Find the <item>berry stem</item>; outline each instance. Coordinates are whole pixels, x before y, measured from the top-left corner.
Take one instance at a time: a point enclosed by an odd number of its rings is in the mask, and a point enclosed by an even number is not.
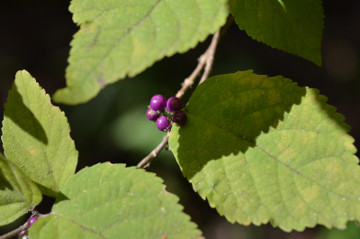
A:
[[[207,55],[205,61],[206,61],[204,71],[201,78],[199,82],[199,86],[202,83],[208,78],[213,65],[214,58],[215,52],[219,39],[219,31],[214,34],[211,44],[205,54],[207,53]]]
[[[163,139],[159,145],[153,150],[152,150],[150,154],[149,154],[143,159],[138,163],[136,167],[139,168],[147,168],[150,164],[153,159],[157,157],[157,156],[166,145],[168,143],[169,133],[167,133],[163,138]]]
[[[207,50],[199,57],[197,66],[194,70],[189,77],[188,77],[183,81],[181,89],[177,92],[176,97],[180,99],[185,93],[189,88],[191,88],[200,72],[205,68],[203,74],[199,83],[200,84],[208,78],[213,62],[215,52],[219,39],[219,31],[217,31],[213,36],[212,40]]]
[[[18,235],[21,231],[26,229],[27,227],[27,220],[24,224],[13,230],[5,234],[0,236],[0,239],[6,239],[13,238]]]
[[[27,230],[29,229],[28,220],[26,222],[17,228],[7,233],[0,236],[0,239],[8,239],[12,238],[17,237],[18,234],[23,230]],[[47,214],[40,214],[36,211],[33,211],[32,209],[32,216],[29,218],[36,216],[39,218],[49,215]]]
[[[200,84],[205,81],[208,77],[210,73],[213,64],[215,51],[219,40],[219,34],[220,30],[218,30],[213,36],[212,40],[207,50],[200,56],[198,60],[198,64],[194,70],[189,77],[188,77],[183,81],[181,89],[177,92],[176,97],[180,99],[185,93],[194,83],[197,77],[204,68],[202,76],[199,83]],[[159,145],[137,164],[136,168],[145,168],[149,167],[150,163],[161,151],[168,143],[169,133],[167,133],[162,140]]]

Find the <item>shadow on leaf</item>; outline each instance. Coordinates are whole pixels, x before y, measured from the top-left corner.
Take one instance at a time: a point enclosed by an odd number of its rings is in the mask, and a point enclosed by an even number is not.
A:
[[[280,77],[267,77],[254,74],[250,71],[242,72],[214,77],[208,80],[196,90],[193,96],[192,96],[186,109],[186,113],[188,118],[186,125],[180,128],[178,141],[177,158],[179,164],[185,177],[190,179],[206,165],[210,161],[220,159],[225,156],[243,154],[251,147],[255,147],[257,137],[262,134],[268,132],[271,127],[276,128],[279,122],[284,119],[284,114],[290,111],[293,105],[300,104],[302,98],[306,93],[306,89],[299,87],[294,83],[287,79]]]
[[[2,174],[2,170],[0,168],[0,191],[6,191],[4,190],[9,189],[11,192],[13,189],[13,188],[10,183],[6,180]]]
[[[24,104],[22,96],[19,93],[15,84],[14,84],[12,89],[9,94],[8,98],[8,102],[5,106],[5,110],[4,117],[8,117],[10,119],[24,131],[28,133],[35,138],[41,142],[46,145],[48,144],[48,139],[45,132],[43,128],[38,120],[29,108]]]
[[[13,189],[13,187],[6,177],[7,174],[8,176],[11,171],[10,167],[7,160],[4,157],[0,152],[0,191],[4,191],[7,189],[9,189],[11,192]]]

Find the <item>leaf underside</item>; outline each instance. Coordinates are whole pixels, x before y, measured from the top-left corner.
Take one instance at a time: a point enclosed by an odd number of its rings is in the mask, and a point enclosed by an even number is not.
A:
[[[93,0],[88,1],[72,0],[70,10],[74,15],[73,19],[80,26],[80,30],[76,33],[71,44],[72,48],[70,52],[69,65],[66,71],[67,87],[57,91],[53,97],[55,101],[67,104],[77,104],[85,102],[92,98],[105,86],[127,76],[133,77],[144,70],[155,62],[165,57],[184,52],[193,47],[199,42],[205,40],[208,35],[217,31],[225,22],[228,14],[227,0],[174,0],[170,1],[162,0],[105,0],[101,1]]]
[[[234,17],[235,21],[241,30],[245,30],[247,34],[257,41],[262,42],[270,46],[299,56],[311,61],[317,65],[322,66],[321,48],[322,32],[324,21],[324,15],[321,0],[303,0],[299,1],[289,0],[254,0],[250,1],[244,0],[230,0],[230,9],[231,13]]]
[[[3,134],[1,138],[4,146],[4,151],[6,158],[23,171],[25,175],[39,185],[43,193],[51,196],[55,196],[59,189],[70,176],[74,174],[78,155],[74,143],[69,134],[70,131],[68,122],[64,114],[59,108],[52,105],[49,97],[26,70],[17,72],[12,89],[9,93],[5,106],[5,110],[2,131]]]
[[[315,89],[301,88],[287,79],[280,77],[267,77],[254,74],[250,71],[216,76],[209,79],[197,88],[186,107],[187,123],[182,127],[173,127],[170,135],[169,144],[184,175],[192,183],[195,190],[231,222],[236,222],[247,225],[251,223],[258,225],[270,222],[273,226],[277,226],[286,231],[300,230],[320,224],[330,227],[344,228],[348,220],[360,220],[360,172],[353,144],[353,138],[347,134],[349,127],[345,125],[343,116],[337,113],[334,107],[326,104],[327,98],[319,94]]]
[[[35,207],[42,200],[42,196],[40,191],[35,184],[24,176],[20,170],[15,167],[12,163],[6,160],[2,154],[0,154],[0,226],[13,222],[13,221]]]
[[[63,195],[54,206],[50,216],[39,219],[30,229],[30,238],[110,238],[137,238],[141,239],[150,238],[198,238],[201,234],[196,228],[195,224],[190,221],[188,216],[182,212],[182,206],[177,204],[178,198],[165,190],[161,179],[150,173],[134,168],[127,168],[123,165],[117,164],[103,163],[82,170],[72,177],[64,186],[61,191]]]

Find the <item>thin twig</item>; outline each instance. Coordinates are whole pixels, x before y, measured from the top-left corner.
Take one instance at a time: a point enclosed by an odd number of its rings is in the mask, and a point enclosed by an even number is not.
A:
[[[5,234],[0,236],[0,239],[7,239],[12,238],[18,235],[21,231],[26,229],[27,228],[27,224],[29,223],[25,222],[24,224],[17,228]]]
[[[181,89],[177,92],[176,97],[181,98],[189,88],[191,88],[194,83],[196,79],[203,69],[204,69],[202,76],[199,83],[200,84],[208,78],[213,63],[216,47],[219,40],[219,30],[214,35],[210,44],[207,50],[200,56],[198,60],[198,64],[190,76],[183,81]],[[164,137],[160,144],[149,154],[138,163],[137,168],[145,168],[149,166],[151,161],[155,158],[168,143],[169,133]]]
[[[216,47],[218,43],[219,37],[219,31],[214,34],[213,39],[208,49],[208,54],[206,58],[206,62],[204,71],[201,78],[199,82],[199,85],[205,81],[208,77],[212,68],[213,64]]]
[[[206,51],[204,54],[199,57],[197,66],[190,76],[183,81],[181,89],[176,93],[176,97],[180,99],[185,93],[193,84],[196,78],[200,73],[204,67],[206,63],[205,55],[206,57]]]
[[[163,138],[163,139],[159,145],[148,155],[138,163],[137,168],[144,168],[148,167],[152,160],[157,157],[157,156],[163,148],[164,147],[165,147],[168,141],[169,135],[169,133],[167,133]]]
[[[207,50],[199,57],[197,66],[190,76],[184,80],[182,84],[182,88],[177,92],[176,97],[181,98],[185,93],[194,83],[197,77],[205,66],[205,69],[201,79],[203,82],[207,78],[210,72],[213,61],[215,51],[219,38],[219,31],[217,31],[214,35],[210,44]]]
[[[27,220],[24,224],[13,230],[7,233],[0,236],[0,239],[7,239],[12,238],[16,236],[17,237],[20,232],[24,230],[28,230],[28,222]],[[31,210],[32,214],[30,218],[36,216],[39,218],[44,217],[50,214],[41,214],[33,209]]]

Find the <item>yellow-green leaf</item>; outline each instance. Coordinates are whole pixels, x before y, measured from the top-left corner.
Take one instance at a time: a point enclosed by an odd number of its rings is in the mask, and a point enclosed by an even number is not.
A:
[[[160,239],[164,238],[171,239],[197,239],[201,234],[194,223],[190,222],[189,217],[182,212],[182,206],[178,204],[178,198],[166,191],[161,179],[141,169],[128,168],[120,164],[103,163],[83,169],[73,176],[61,189],[62,195],[54,206],[50,215],[37,221],[30,229],[30,238],[46,239],[55,238],[59,239],[96,238],[125,238],[138,239],[155,238]]]
[[[227,0],[174,0],[170,1],[164,0],[72,0],[70,10],[74,15],[73,19],[80,26],[80,30],[75,34],[74,39],[71,43],[72,48],[70,54],[68,67],[66,71],[67,87],[56,92],[54,96],[55,101],[68,104],[77,104],[85,102],[92,98],[106,85],[128,76],[132,77],[144,70],[155,62],[167,56],[185,52],[201,41],[205,40],[208,35],[217,31],[225,22],[228,15]]]
[[[69,125],[64,114],[59,108],[52,105],[49,97],[28,72],[24,70],[17,73],[15,79],[12,89],[9,93],[5,106],[5,110],[2,131],[3,134],[1,138],[3,143],[6,158],[23,171],[26,176],[38,184],[43,193],[54,197],[58,191],[68,178],[74,174],[77,161],[78,152],[76,151],[74,143],[69,134],[70,132]]]
[[[250,71],[212,77],[197,88],[186,107],[188,120],[185,126],[172,128],[169,144],[179,164],[184,175],[192,183],[195,190],[231,222],[236,222],[247,225],[251,223],[258,225],[270,222],[286,231],[299,230],[321,224],[330,227],[344,228],[348,220],[360,220],[360,169],[353,144],[353,138],[347,134],[349,127],[343,123],[344,117],[335,112],[335,108],[326,103],[326,97],[319,95],[316,89],[302,88],[282,77],[268,77],[254,74]]]
[[[41,192],[33,182],[23,175],[23,173],[14,165],[10,162],[4,158],[4,157],[0,152],[0,225],[4,225],[12,222],[27,212],[35,207],[41,201],[42,197]]]

